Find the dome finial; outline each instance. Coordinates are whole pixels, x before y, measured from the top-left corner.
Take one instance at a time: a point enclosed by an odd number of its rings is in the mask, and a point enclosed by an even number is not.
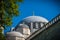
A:
[[[33,17],[34,15],[34,10],[33,12]]]

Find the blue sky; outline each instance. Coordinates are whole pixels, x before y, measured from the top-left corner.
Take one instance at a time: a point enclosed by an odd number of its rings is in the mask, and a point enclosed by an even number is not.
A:
[[[47,0],[25,0],[21,3],[18,3],[19,7],[19,9],[18,9],[20,13],[19,12],[19,16],[15,17],[14,17],[12,21],[13,21],[13,23],[11,27],[16,27],[17,24],[24,18],[30,16],[32,16],[33,15],[32,12],[33,14],[33,10],[35,14],[34,15],[37,16],[41,16],[45,18],[50,21],[51,19],[55,17],[55,16],[59,14],[59,1],[49,0],[51,1]],[[5,30],[5,32],[10,30],[9,29],[9,28]]]

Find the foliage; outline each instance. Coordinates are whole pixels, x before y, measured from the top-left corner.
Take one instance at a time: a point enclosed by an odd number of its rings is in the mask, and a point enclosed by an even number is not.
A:
[[[4,30],[0,29],[0,40],[6,40],[5,37],[2,32]]]
[[[22,0],[0,0],[0,28],[1,26],[5,28],[5,26],[8,26],[12,24],[12,20],[11,22],[12,18],[12,17],[17,16],[19,14],[18,9],[17,1],[18,2],[22,2]]]
[[[1,33],[0,34],[0,40],[6,40],[5,36]]]
[[[12,23],[12,19],[14,16],[18,16],[19,13],[18,8],[17,2],[22,2],[22,0],[0,0],[0,29],[1,27],[5,28],[6,26],[10,26]],[[5,38],[2,33],[1,31],[0,33],[0,40],[5,40]]]

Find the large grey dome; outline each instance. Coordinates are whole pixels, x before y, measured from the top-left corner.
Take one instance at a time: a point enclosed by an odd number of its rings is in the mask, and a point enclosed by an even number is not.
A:
[[[21,37],[25,37],[19,32],[11,31],[13,32],[7,32],[7,36],[12,36]]]
[[[48,20],[40,16],[30,16],[28,17],[23,19],[24,22],[48,22]]]

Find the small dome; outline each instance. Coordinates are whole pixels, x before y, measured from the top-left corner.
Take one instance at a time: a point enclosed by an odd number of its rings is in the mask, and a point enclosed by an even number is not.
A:
[[[32,22],[48,22],[48,20],[40,16],[30,16],[22,20],[25,22],[29,22],[27,23]]]
[[[25,37],[19,32],[13,31],[11,32],[7,32],[7,36],[15,36],[18,37],[16,36],[21,37]]]
[[[19,26],[23,28],[30,28],[25,24],[20,24]]]

